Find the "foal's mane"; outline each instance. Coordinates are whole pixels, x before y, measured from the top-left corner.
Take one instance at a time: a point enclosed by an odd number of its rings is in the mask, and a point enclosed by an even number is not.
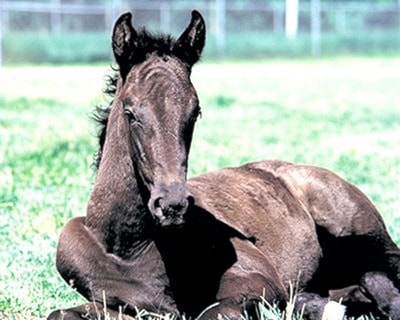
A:
[[[184,59],[181,55],[183,53],[177,51],[175,47],[176,41],[174,38],[169,35],[158,34],[154,34],[148,31],[144,28],[141,28],[137,33],[137,46],[128,63],[130,68],[135,65],[145,61],[149,54],[155,53],[160,56],[169,55],[174,55],[179,56]],[[99,148],[95,155],[94,162],[96,169],[98,169],[102,154],[102,150],[104,145],[107,125],[109,116],[116,91],[119,74],[119,67],[112,67],[112,74],[106,77],[106,86],[103,92],[112,99],[109,104],[105,106],[95,106],[95,110],[93,111],[92,118],[97,125],[97,135],[99,142]]]

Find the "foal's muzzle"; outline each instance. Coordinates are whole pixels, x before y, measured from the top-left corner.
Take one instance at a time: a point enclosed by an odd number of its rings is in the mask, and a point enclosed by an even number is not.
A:
[[[185,183],[184,185],[174,182],[173,184],[167,185],[156,186],[151,195],[148,205],[150,211],[162,227],[173,226],[178,226],[183,224],[185,220],[185,216],[190,204],[194,202],[193,197],[189,192]]]

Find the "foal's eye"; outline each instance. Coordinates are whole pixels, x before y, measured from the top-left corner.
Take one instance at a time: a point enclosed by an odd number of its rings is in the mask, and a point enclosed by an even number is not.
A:
[[[142,124],[141,123],[136,117],[133,112],[128,109],[124,110],[124,113],[127,118],[128,121],[131,126],[133,126],[137,127],[142,128]]]
[[[124,110],[124,113],[127,118],[129,122],[134,122],[135,120],[134,114],[129,110],[125,109],[127,110]]]

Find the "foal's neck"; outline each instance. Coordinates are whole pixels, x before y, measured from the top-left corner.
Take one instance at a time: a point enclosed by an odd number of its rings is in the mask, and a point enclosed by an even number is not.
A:
[[[90,228],[107,252],[126,258],[130,257],[136,254],[150,238],[149,227],[152,223],[150,214],[142,198],[131,157],[128,123],[124,117],[122,103],[115,102],[112,107],[108,122],[107,131],[100,164],[93,189],[91,193],[87,209],[86,226]]]

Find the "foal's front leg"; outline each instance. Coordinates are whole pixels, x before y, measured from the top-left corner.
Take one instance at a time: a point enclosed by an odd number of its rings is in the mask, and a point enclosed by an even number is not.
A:
[[[89,303],[79,306],[71,308],[64,310],[58,310],[53,312],[48,316],[47,320],[72,320],[93,319],[91,320],[100,319],[108,319],[112,320],[116,319],[127,320],[134,320],[134,318],[127,315],[122,314],[122,312],[109,309],[102,304],[94,302],[89,302]]]
[[[105,309],[110,313],[118,315],[118,311],[121,306],[124,312],[133,316],[136,312],[136,308],[161,313],[179,313],[171,296],[166,294],[169,281],[166,274],[164,265],[158,252],[152,242],[135,258],[125,260],[107,252],[89,229],[85,225],[85,217],[71,219],[64,227],[60,236],[57,253],[57,269],[66,282],[70,284],[91,303],[78,307],[66,310],[64,315],[71,319],[78,318],[88,314],[95,320]],[[56,319],[62,312],[52,314],[52,319]],[[102,306],[105,296],[106,308]]]

